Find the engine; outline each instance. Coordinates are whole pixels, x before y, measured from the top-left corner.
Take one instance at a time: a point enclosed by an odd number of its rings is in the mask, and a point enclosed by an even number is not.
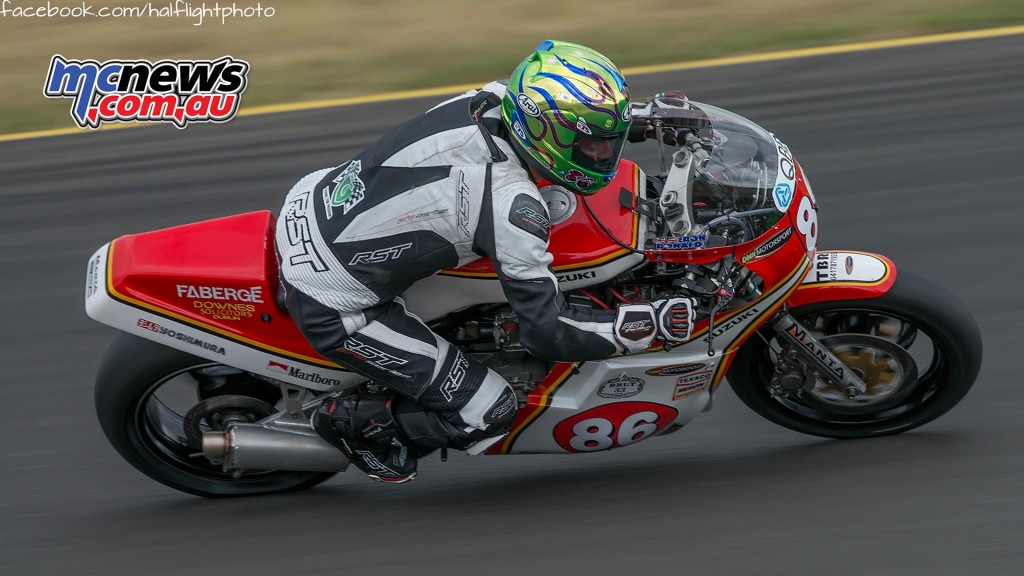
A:
[[[698,320],[742,304],[758,295],[762,285],[760,279],[748,269],[739,265],[732,256],[716,262],[705,264],[658,263],[646,261],[608,282],[564,292],[565,299],[573,306],[612,311],[620,304],[654,301],[677,296],[692,297],[697,303],[696,311]],[[441,318],[432,323],[432,328],[459,348],[496,372],[512,385],[524,403],[527,394],[542,381],[552,368],[552,363],[532,356],[520,343],[520,326],[518,317],[507,303],[474,306]],[[650,236],[659,233],[655,229]]]

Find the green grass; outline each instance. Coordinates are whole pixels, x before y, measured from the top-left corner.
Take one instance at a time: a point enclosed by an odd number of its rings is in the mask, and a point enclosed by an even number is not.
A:
[[[262,0],[263,7],[274,6],[274,17],[194,25],[192,19],[33,19],[0,18],[0,95],[0,133],[70,127],[70,100],[46,100],[41,89],[52,54],[78,59],[150,59],[213,58],[226,54],[249,61],[252,67],[242,107],[363,95],[381,92],[479,82],[506,77],[531,48],[544,38],[558,38],[592,45],[624,67],[959,30],[1024,23],[1024,7],[1019,0],[714,0],[698,3],[681,0],[601,0],[575,1],[381,0]],[[95,1],[94,6],[141,6],[144,2]],[[12,6],[40,4],[30,0],[18,0]],[[239,7],[256,3],[234,0]],[[76,3],[52,1],[56,5]]]

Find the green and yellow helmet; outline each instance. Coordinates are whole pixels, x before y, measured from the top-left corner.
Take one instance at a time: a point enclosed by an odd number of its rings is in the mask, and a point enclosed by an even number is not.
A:
[[[629,95],[625,80],[613,62],[590,48],[566,42],[546,40],[514,70],[502,102],[502,117],[511,134],[510,140],[522,158],[546,179],[559,183],[580,194],[590,195],[603,187],[615,176],[630,122]]]

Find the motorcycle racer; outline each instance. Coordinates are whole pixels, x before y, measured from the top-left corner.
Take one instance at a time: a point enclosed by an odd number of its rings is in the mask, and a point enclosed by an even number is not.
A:
[[[564,361],[593,360],[646,349],[657,339],[680,343],[690,337],[694,303],[688,298],[620,305],[616,310],[602,311],[567,304],[550,269],[548,213],[536,183],[547,179],[583,196],[597,192],[614,178],[631,118],[629,94],[624,78],[610,59],[588,48],[567,42],[545,41],[515,69],[507,84],[495,82],[441,103],[397,128],[348,162],[307,175],[289,191],[282,209],[275,239],[288,311],[314,348],[337,364],[369,378],[386,389],[327,399],[311,419],[317,433],[343,451],[354,465],[378,481],[404,482],[415,477],[418,452],[423,448],[464,449],[481,440],[503,434],[512,423],[518,404],[512,388],[497,374],[439,336],[406,309],[400,294],[417,280],[482,257],[491,258],[506,297],[520,320],[521,344],[538,358]]]

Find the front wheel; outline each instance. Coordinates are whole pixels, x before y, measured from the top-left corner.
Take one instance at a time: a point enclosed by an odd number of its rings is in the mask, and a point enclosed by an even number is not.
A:
[[[892,289],[878,298],[814,303],[790,309],[790,313],[868,385],[867,392],[852,398],[823,380],[812,381],[801,390],[782,393],[772,383],[779,354],[785,354],[782,342],[770,328],[763,328],[743,345],[730,368],[727,380],[741,400],[758,414],[775,423],[798,432],[832,438],[866,438],[900,433],[928,423],[954,407],[969,391],[981,366],[982,352],[981,330],[965,306],[944,288],[916,274],[900,270]]]
[[[156,481],[186,493],[207,497],[237,496],[307,489],[331,477],[334,473],[278,471],[248,471],[232,474],[202,457],[195,443],[195,419],[189,413],[200,401],[211,407],[203,413],[205,429],[214,429],[232,422],[252,422],[270,415],[281,396],[279,388],[239,370],[222,365],[127,334],[120,334],[102,360],[95,387],[95,404],[101,427],[114,448],[133,466]]]

